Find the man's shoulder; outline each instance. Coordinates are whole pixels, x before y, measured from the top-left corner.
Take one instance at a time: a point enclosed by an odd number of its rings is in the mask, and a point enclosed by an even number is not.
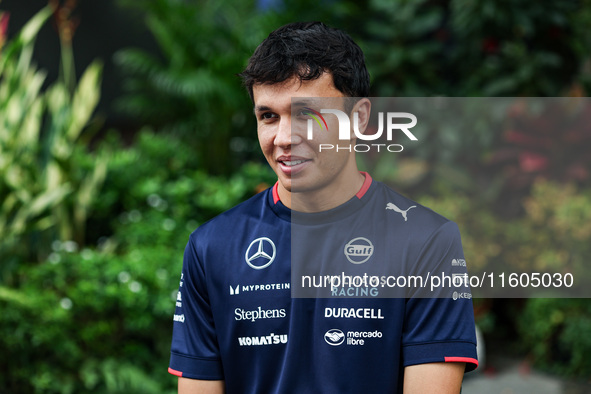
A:
[[[255,195],[222,213],[205,222],[192,232],[190,238],[217,237],[227,237],[239,228],[250,222],[260,220],[263,214],[267,208],[270,188]]]
[[[376,182],[378,185],[378,192],[379,196],[375,199],[375,204],[381,204],[386,214],[398,217],[411,229],[419,229],[423,232],[430,229],[435,230],[447,224],[450,226],[456,225],[451,220],[438,213],[432,209],[421,204],[403,195],[382,182]]]
[[[456,223],[431,209],[403,195],[382,183],[378,181],[377,194],[373,199],[374,220],[385,220],[387,236],[397,241],[393,243],[399,247],[403,244],[409,250],[421,251],[429,245],[438,245],[442,247],[456,243],[461,239],[459,229]]]

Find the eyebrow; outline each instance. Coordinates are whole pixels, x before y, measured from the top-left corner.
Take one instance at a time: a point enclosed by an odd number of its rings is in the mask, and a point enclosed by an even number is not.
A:
[[[253,111],[255,113],[264,111],[268,111],[272,109],[271,108],[267,106],[264,105],[254,106]]]
[[[308,106],[312,105],[317,104],[317,100],[298,100],[300,101],[292,102],[291,105],[294,106],[299,106],[297,107],[304,106]],[[253,108],[253,112],[256,114],[257,112],[272,111],[272,108],[268,106],[264,105],[258,105]]]
[[[315,104],[315,100],[300,100],[302,101],[298,101],[292,102],[292,106],[308,106],[312,104]]]

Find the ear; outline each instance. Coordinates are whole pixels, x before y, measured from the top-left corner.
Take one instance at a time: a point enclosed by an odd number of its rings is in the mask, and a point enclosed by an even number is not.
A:
[[[350,115],[351,124],[351,128],[350,135],[351,140],[356,140],[357,138],[353,130],[354,124],[354,114],[357,113],[358,115],[358,129],[359,133],[364,134],[368,126],[371,110],[371,101],[367,98],[362,98],[355,104]]]

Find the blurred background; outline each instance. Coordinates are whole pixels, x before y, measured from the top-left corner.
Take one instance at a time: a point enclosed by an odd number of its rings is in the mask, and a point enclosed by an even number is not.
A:
[[[276,179],[259,153],[252,104],[238,77],[256,46],[274,29],[291,21],[318,20],[347,31],[363,48],[372,80],[372,96],[529,97],[587,97],[591,89],[591,0],[544,2],[529,0],[381,0],[259,1],[119,0],[88,1],[2,0],[0,4],[0,393],[175,393],[176,378],[167,373],[173,313],[184,247],[190,233],[203,222],[273,184]],[[376,178],[392,183],[400,192],[456,221],[461,228],[467,262],[494,264],[523,258],[557,265],[591,262],[591,127],[569,134],[532,115],[535,127],[500,129],[495,134],[468,128],[430,135],[417,149],[401,153],[377,169]],[[588,299],[474,299],[475,313],[488,350],[480,375],[494,380],[511,364],[523,379],[539,372],[559,382],[558,392],[588,392],[591,370],[591,304]]]

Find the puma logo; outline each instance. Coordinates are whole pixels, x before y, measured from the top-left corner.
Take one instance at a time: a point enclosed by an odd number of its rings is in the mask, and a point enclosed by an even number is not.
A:
[[[407,213],[410,209],[415,208],[416,208],[416,206],[412,206],[405,210],[402,210],[392,203],[387,203],[386,209],[394,210],[396,212],[400,213],[403,217],[406,222],[407,220]]]

